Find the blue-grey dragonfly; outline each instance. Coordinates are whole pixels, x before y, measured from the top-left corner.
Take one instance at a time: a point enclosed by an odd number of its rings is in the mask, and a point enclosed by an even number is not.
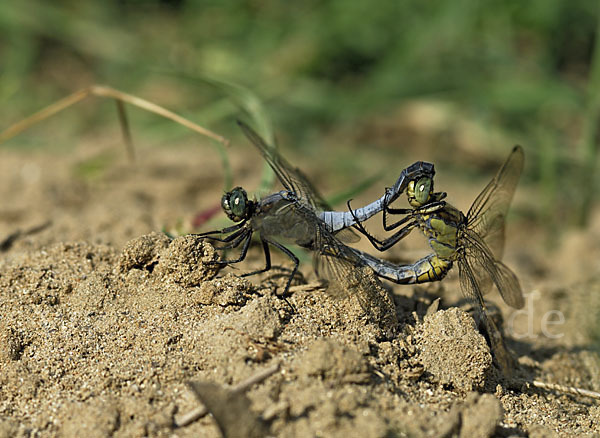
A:
[[[201,237],[222,243],[217,249],[241,248],[238,258],[221,260],[214,262],[223,265],[231,265],[245,260],[253,234],[257,233],[261,242],[265,259],[265,267],[242,275],[247,276],[265,272],[272,269],[270,247],[277,248],[291,259],[294,265],[281,295],[285,296],[298,269],[299,259],[284,245],[291,243],[313,251],[316,255],[315,266],[318,274],[327,279],[354,285],[361,284],[365,263],[361,257],[361,252],[349,247],[345,243],[357,242],[360,237],[349,228],[356,221],[355,217],[361,220],[367,219],[384,208],[384,201],[398,197],[412,178],[420,175],[433,173],[433,165],[420,162],[404,170],[397,182],[389,191],[387,195],[361,209],[350,212],[336,212],[331,209],[300,170],[290,165],[274,148],[270,146],[253,130],[242,122],[237,122],[247,138],[255,145],[274,172],[285,189],[256,201],[249,199],[246,191],[238,186],[223,195],[221,202],[222,209],[235,224],[221,230],[199,233]]]

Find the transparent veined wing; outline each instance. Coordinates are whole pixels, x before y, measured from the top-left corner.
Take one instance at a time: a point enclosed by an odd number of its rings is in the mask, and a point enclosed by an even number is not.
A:
[[[296,194],[302,202],[304,202],[316,210],[330,209],[322,197],[299,169],[288,163],[277,151],[274,147],[267,145],[265,141],[251,128],[243,122],[238,120],[238,124],[248,139],[257,147],[261,154],[271,167],[281,182],[287,190]]]
[[[473,300],[478,308],[480,317],[484,324],[489,337],[493,354],[504,375],[510,376],[515,366],[515,361],[512,355],[505,346],[501,333],[495,323],[488,315],[477,278],[474,272],[474,268],[470,263],[473,259],[468,259],[464,256],[458,259],[459,275],[459,279],[462,292],[467,298]]]
[[[373,305],[378,302],[377,295],[378,286],[374,284],[374,276],[369,277],[368,273],[372,272],[357,254],[356,250],[345,245],[337,239],[337,235],[334,235],[325,229],[319,234],[316,245],[319,249],[315,253],[313,260],[315,271],[319,277],[329,281],[330,285],[326,292],[335,298],[346,298],[352,296],[356,298],[364,311],[369,315]]]
[[[503,255],[505,235],[505,222],[507,213],[523,169],[524,159],[523,147],[515,146],[504,164],[496,175],[477,197],[471,206],[467,214],[467,227],[475,232],[484,240],[496,259],[500,260]]]
[[[524,300],[521,288],[518,280],[515,274],[504,264],[500,261],[496,259],[480,236],[472,230],[467,229],[462,236],[464,249],[463,251],[465,260],[469,265],[476,280],[478,288],[482,295],[486,293],[491,289],[491,284],[495,285],[503,300],[510,306],[518,309],[524,307]]]
[[[271,167],[286,190],[293,193],[297,196],[299,201],[307,205],[315,212],[326,210],[332,210],[316,189],[299,169],[293,166],[288,162],[278,153],[276,149],[268,145],[254,130],[244,123],[238,120],[238,124],[246,136],[258,149],[261,154]],[[352,230],[348,228],[337,232],[336,235],[341,241],[348,243],[353,243],[359,241],[360,237]],[[308,219],[313,220],[317,217]]]

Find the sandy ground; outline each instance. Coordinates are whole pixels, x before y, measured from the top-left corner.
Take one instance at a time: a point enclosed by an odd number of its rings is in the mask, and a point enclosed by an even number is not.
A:
[[[194,149],[147,151],[135,166],[116,161],[97,175],[82,177],[77,172],[90,156],[26,154],[0,149],[0,241],[12,235],[0,252],[0,436],[187,436],[376,437],[600,436],[600,401],[532,388],[525,383],[534,379],[600,391],[598,346],[600,305],[599,227],[566,236],[557,250],[546,252],[534,223],[512,228],[505,260],[520,276],[525,293],[532,293],[526,313],[514,314],[495,293],[489,296],[503,315],[508,344],[520,363],[510,380],[501,376],[492,361],[489,348],[461,296],[456,275],[439,283],[417,287],[372,283],[375,299],[366,313],[356,297],[332,298],[317,282],[307,258],[302,265],[305,281],[295,281],[290,300],[296,312],[276,295],[284,279],[271,274],[242,279],[235,275],[262,264],[260,248],[255,248],[237,270],[216,271],[204,262],[218,258],[213,248],[191,235],[168,239],[160,229],[186,229],[195,213],[219,205],[222,182],[217,161]],[[251,153],[235,162],[240,184],[256,181],[263,162]],[[212,412],[182,427],[191,413],[199,409]],[[393,254],[411,256],[417,250],[400,245]],[[223,220],[204,226],[203,230],[228,224]],[[288,264],[283,256],[275,262]],[[576,254],[587,254],[584,262]]]

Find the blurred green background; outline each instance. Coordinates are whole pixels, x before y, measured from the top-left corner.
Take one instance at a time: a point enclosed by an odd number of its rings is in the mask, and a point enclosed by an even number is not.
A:
[[[512,1],[458,0],[451,2],[397,1],[350,2],[346,0],[288,2],[279,0],[230,1],[154,0],[107,0],[100,2],[26,0],[0,3],[0,129],[76,90],[94,83],[103,83],[163,105],[229,138],[238,136],[233,119],[240,114],[236,99],[270,124],[286,148],[297,147],[318,157],[317,148],[327,147],[337,159],[336,171],[353,173],[361,169],[356,154],[342,151],[368,151],[374,148],[389,155],[399,167],[385,172],[393,177],[416,157],[458,170],[480,168],[482,174],[491,175],[516,142],[525,146],[528,161],[525,181],[537,194],[535,213],[551,228],[586,225],[599,183],[596,176],[600,101],[600,64],[596,42],[599,19],[599,2],[584,0],[563,1],[555,0]],[[114,104],[95,102],[94,107],[66,112],[60,119],[6,144],[22,147],[74,143],[83,132],[102,132],[107,124],[115,125]],[[163,138],[165,142],[193,134],[168,121],[130,111],[135,119],[134,137]]]

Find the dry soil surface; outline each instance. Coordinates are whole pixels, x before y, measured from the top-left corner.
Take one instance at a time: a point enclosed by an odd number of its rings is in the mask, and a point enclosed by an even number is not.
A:
[[[456,275],[436,284],[417,287],[383,285],[371,278],[371,305],[367,312],[356,296],[331,297],[314,276],[307,258],[302,259],[304,279],[295,280],[289,304],[277,296],[285,278],[272,273],[241,279],[238,274],[262,265],[259,245],[238,268],[218,271],[209,263],[220,255],[195,235],[168,238],[160,229],[186,231],[193,215],[219,205],[222,182],[217,162],[195,149],[149,151],[136,165],[112,164],[93,176],[79,170],[94,158],[0,151],[0,285],[0,436],[180,436],[377,437],[600,436],[600,400],[533,388],[528,382],[535,380],[600,391],[600,363],[597,348],[600,301],[599,227],[566,236],[557,251],[546,252],[531,224],[509,236],[506,261],[519,275],[528,298],[527,313],[513,313],[495,293],[489,295],[503,316],[507,343],[519,361],[512,377],[502,377],[491,357],[489,346],[461,297]],[[234,161],[240,184],[257,180],[261,159],[249,152],[246,159]],[[213,221],[201,230],[227,225],[227,221]],[[399,246],[395,254],[412,254],[412,249]],[[282,256],[275,262],[289,267],[289,261]]]

